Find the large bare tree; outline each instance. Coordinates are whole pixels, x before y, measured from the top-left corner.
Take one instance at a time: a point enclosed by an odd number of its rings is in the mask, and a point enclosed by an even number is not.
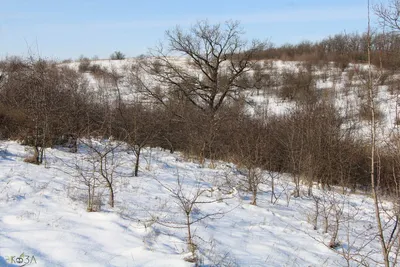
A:
[[[238,22],[229,21],[224,24],[211,25],[206,21],[200,21],[187,32],[178,27],[173,30],[166,32],[166,46],[160,45],[151,51],[151,55],[157,59],[149,65],[147,70],[161,83],[168,85],[169,89],[180,93],[199,109],[213,115],[221,108],[226,98],[235,96],[240,89],[237,81],[255,65],[254,55],[265,47],[265,43],[257,41],[248,42],[243,39],[243,33]],[[166,101],[151,87],[146,87],[147,91],[161,102]],[[183,56],[187,61],[181,62]]]
[[[206,151],[212,147],[211,143],[221,120],[218,116],[220,111],[230,100],[238,99],[241,93],[247,86],[241,82],[242,78],[250,72],[257,62],[254,59],[256,54],[265,48],[266,43],[258,41],[247,42],[243,37],[244,33],[241,29],[238,22],[229,21],[223,24],[212,25],[202,20],[186,31],[178,27],[166,32],[166,45],[161,44],[151,51],[151,57],[145,58],[143,66],[147,78],[150,74],[151,80],[138,76],[138,88],[166,107],[170,107],[169,103],[172,99],[181,98],[196,108],[207,123],[207,131],[201,134],[203,137],[200,156],[202,159],[207,155]],[[187,114],[174,114],[184,120]]]

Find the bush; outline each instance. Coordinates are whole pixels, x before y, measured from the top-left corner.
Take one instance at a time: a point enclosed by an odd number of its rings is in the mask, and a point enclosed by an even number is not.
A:
[[[94,64],[90,66],[88,70],[93,73],[99,73],[103,71],[103,70],[99,64]]]
[[[65,59],[60,62],[66,64],[68,63],[72,63],[74,61],[71,59]]]
[[[282,85],[278,93],[278,97],[284,100],[297,101],[302,102],[311,101],[315,100],[316,95],[315,92],[315,83],[313,75],[311,71],[303,71],[295,72],[287,71],[282,74],[281,81]]]
[[[123,54],[123,53],[119,51],[115,51],[114,53],[110,55],[110,59],[113,60],[122,60],[126,58],[125,54]]]
[[[79,67],[78,68],[79,72],[86,72],[90,71],[90,65],[91,63],[89,59],[87,58],[82,58],[80,61]]]

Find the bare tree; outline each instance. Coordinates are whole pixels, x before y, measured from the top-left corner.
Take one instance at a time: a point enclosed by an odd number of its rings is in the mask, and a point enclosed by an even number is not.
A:
[[[199,180],[197,180],[191,183],[178,175],[177,173],[175,185],[168,185],[156,177],[156,181],[165,189],[169,192],[181,213],[185,217],[182,221],[177,218],[172,219],[168,218],[160,218],[158,214],[158,223],[167,227],[178,228],[184,228],[187,232],[187,238],[186,242],[191,256],[184,259],[190,262],[198,262],[198,257],[196,254],[197,246],[194,240],[193,225],[202,221],[208,218],[214,218],[214,219],[222,217],[227,212],[220,210],[212,213],[202,212],[200,208],[203,205],[218,202],[223,198],[214,199],[210,199],[205,196],[209,189],[206,182]]]
[[[363,216],[361,208],[350,203],[349,195],[342,194],[332,191],[321,191],[312,196],[314,203],[314,208],[309,215],[309,218],[314,230],[319,230],[321,227],[324,237],[312,237],[313,239],[331,249],[345,260],[347,266],[370,266],[371,262],[377,263],[375,256],[375,251],[370,249],[369,245],[375,240],[376,234],[372,226],[367,226],[361,230],[354,227],[354,223],[360,220]]]
[[[259,191],[259,187],[261,184],[266,182],[266,178],[263,173],[260,167],[264,165],[265,157],[264,153],[268,147],[266,142],[265,131],[262,126],[261,122],[253,121],[249,119],[242,122],[239,130],[237,130],[237,134],[234,141],[236,144],[236,148],[237,162],[246,168],[246,172],[245,179],[240,182],[240,187],[244,189],[252,194],[252,198],[251,205],[257,205],[257,199]]]
[[[371,115],[370,137],[371,155],[370,175],[371,179],[371,191],[372,197],[374,201],[375,207],[375,217],[377,225],[377,235],[379,238],[381,244],[382,254],[385,266],[386,267],[390,267],[389,253],[388,249],[386,245],[384,231],[380,211],[379,202],[379,198],[377,194],[376,173],[375,174],[376,162],[376,134],[375,105],[375,99],[374,82],[372,78],[371,55],[370,28],[370,15],[369,11],[370,7],[368,0],[368,78],[367,83],[368,97],[369,107]]]
[[[128,146],[129,150],[135,155],[134,174],[135,178],[138,176],[140,160],[142,149],[146,146],[150,145],[154,138],[158,135],[159,129],[157,123],[159,122],[158,117],[157,111],[155,112],[146,111],[144,105],[136,104],[131,107],[126,109],[127,115],[129,116],[128,120],[128,124],[126,125],[127,135],[126,139]]]
[[[79,190],[81,185],[85,185],[86,199],[86,210],[89,212],[95,212],[100,210],[101,206],[101,195],[98,191],[101,185],[96,168],[97,161],[96,158],[87,157],[81,159],[77,157],[74,164],[65,163],[68,168],[74,171],[68,174],[75,177],[78,184],[76,187],[69,188],[69,190],[75,191],[75,189]]]
[[[93,193],[90,195],[90,185],[92,185],[93,189],[97,182],[103,184],[108,189],[109,193],[109,205],[114,208],[115,202],[115,184],[120,176],[118,170],[120,166],[119,160],[116,155],[117,149],[121,147],[122,143],[109,140],[88,140],[82,142],[87,150],[89,163],[91,163],[92,171],[88,177],[84,178],[85,183],[89,183],[88,189],[89,197],[93,197]]]
[[[385,28],[385,27],[389,27],[392,31],[399,31],[400,29],[400,1],[398,0],[390,0],[388,4],[387,5],[383,4],[384,3],[374,6],[374,11],[377,16],[378,16],[380,25]]]
[[[385,234],[385,230],[388,225],[390,225],[390,218],[387,222],[381,213],[380,198],[378,188],[380,177],[380,171],[378,163],[380,162],[379,153],[377,143],[376,106],[376,93],[374,89],[376,85],[376,81],[374,81],[372,77],[371,54],[370,25],[370,5],[368,0],[368,74],[367,85],[369,109],[371,114],[370,133],[370,168],[371,188],[371,192],[374,203],[377,235],[379,239],[381,247],[381,253],[385,267],[395,266],[395,264],[391,258],[391,254],[394,242],[394,234],[398,235],[397,231],[398,225],[398,219],[393,226],[392,234],[388,237]],[[392,1],[392,6],[387,9],[383,7],[376,9],[377,14],[383,22],[387,23],[396,30],[400,30],[398,26],[399,9],[400,5],[399,1]],[[396,253],[395,261],[397,262],[397,255]]]
[[[204,118],[206,124],[202,133],[201,158],[205,157],[206,153],[213,148],[212,143],[215,136],[215,132],[221,122],[218,116],[219,110],[231,100],[237,99],[244,87],[237,82],[257,63],[253,58],[255,54],[265,48],[265,43],[257,41],[249,43],[242,38],[243,33],[240,28],[238,22],[229,21],[223,24],[210,25],[206,20],[196,23],[187,33],[178,27],[173,30],[166,32],[167,46],[160,45],[150,52],[152,57],[144,59],[142,66],[146,73],[151,75],[157,84],[150,82],[144,78],[139,79],[141,90],[166,107],[170,107],[169,102],[173,95],[184,99],[188,103],[194,106]],[[177,116],[184,120],[187,114],[178,113]]]

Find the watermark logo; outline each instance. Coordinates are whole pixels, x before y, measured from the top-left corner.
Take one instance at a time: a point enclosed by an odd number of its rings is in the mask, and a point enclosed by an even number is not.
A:
[[[22,267],[23,266],[25,266],[33,264],[38,264],[34,255],[27,255],[24,253],[23,253],[18,256],[7,256],[5,257],[6,261],[10,264],[16,264]]]

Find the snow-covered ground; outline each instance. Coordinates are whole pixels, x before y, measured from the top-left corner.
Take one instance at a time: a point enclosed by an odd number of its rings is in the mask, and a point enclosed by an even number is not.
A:
[[[368,233],[374,227],[372,200],[361,194],[346,196],[332,193],[326,194],[314,188],[314,193],[324,199],[336,199],[345,212],[343,219],[351,229],[340,231],[339,239],[341,243],[336,252],[326,246],[331,236],[322,232],[322,222],[318,222],[318,229],[314,230],[310,220],[313,214],[315,202],[309,197],[294,198],[290,196],[293,186],[287,175],[280,175],[275,186],[278,199],[275,204],[271,203],[271,182],[269,178],[261,185],[257,205],[250,205],[251,195],[235,187],[228,187],[224,182],[228,180],[234,185],[245,176],[233,164],[217,161],[214,168],[203,167],[195,162],[186,161],[180,153],[171,154],[156,148],[146,150],[142,158],[139,177],[133,177],[132,173],[134,156],[126,152],[121,145],[113,159],[116,202],[112,209],[107,202],[109,192],[103,187],[98,189],[102,194],[100,212],[86,212],[86,188],[79,174],[90,164],[90,154],[82,145],[76,155],[61,149],[48,149],[46,153],[46,164],[38,166],[22,161],[30,152],[23,146],[11,141],[1,141],[0,146],[0,266],[22,266],[14,262],[18,257],[34,266],[175,266],[195,266],[183,259],[189,255],[186,243],[187,231],[184,227],[185,217],[174,196],[178,189],[188,198],[201,191],[201,196],[191,215],[193,221],[204,216],[211,216],[192,225],[192,232],[202,266],[343,266],[346,262],[337,252],[360,248],[365,252],[378,251],[378,241],[368,239]]]

